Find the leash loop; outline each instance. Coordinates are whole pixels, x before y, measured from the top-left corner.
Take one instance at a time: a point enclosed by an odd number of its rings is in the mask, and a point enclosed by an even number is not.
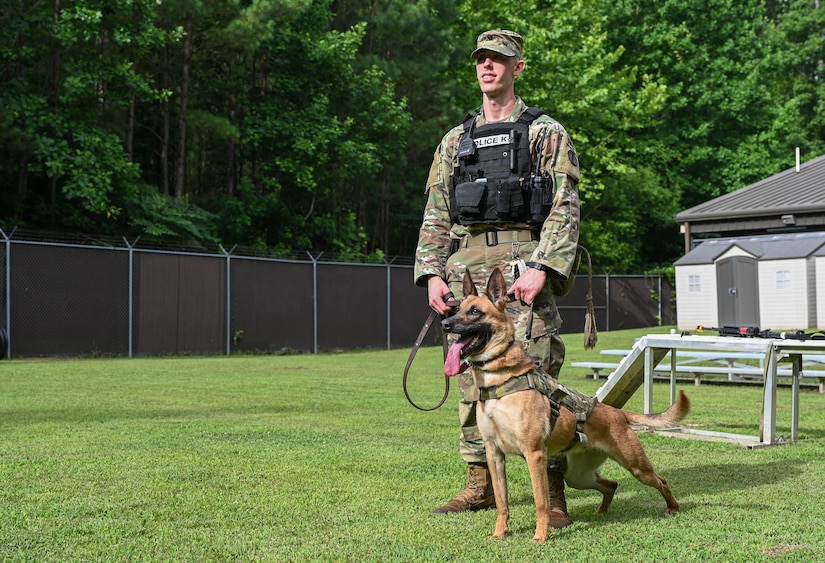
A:
[[[417,352],[436,319],[443,317],[433,310],[429,315],[418,335],[408,358],[403,374],[402,385],[405,397],[412,406],[419,410],[427,412],[436,410],[442,406],[446,401],[449,395],[450,387],[450,377],[444,374],[445,388],[444,393],[441,399],[434,407],[426,408],[416,404],[409,394],[407,383],[408,381],[409,371]],[[451,292],[443,296],[445,303],[451,307],[455,308],[459,305],[460,301],[456,300]],[[445,360],[449,346],[446,334],[442,331],[442,347]]]

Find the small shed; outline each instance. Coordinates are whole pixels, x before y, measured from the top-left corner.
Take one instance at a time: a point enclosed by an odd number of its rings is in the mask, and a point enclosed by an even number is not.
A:
[[[698,325],[711,326],[757,326],[762,329],[781,330],[805,329],[825,326],[825,232],[804,232],[756,236],[731,237],[704,240],[676,262],[677,323],[680,330],[694,330]]]

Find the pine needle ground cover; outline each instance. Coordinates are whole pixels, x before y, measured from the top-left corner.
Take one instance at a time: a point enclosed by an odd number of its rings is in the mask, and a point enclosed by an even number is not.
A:
[[[825,396],[808,389],[801,393],[800,442],[751,451],[732,443],[691,440],[644,433],[640,437],[658,472],[668,480],[683,509],[676,517],[666,517],[663,498],[608,460],[602,473],[620,482],[617,496],[607,515],[596,515],[598,492],[567,490],[573,527],[553,532],[545,545],[531,545],[535,516],[529,477],[522,459],[510,458],[511,535],[502,541],[491,541],[495,512],[438,516],[430,512],[465,486],[466,467],[457,455],[457,385],[453,385],[447,405],[433,412],[416,411],[404,398],[400,379],[408,350],[313,355],[59,360],[4,360],[0,362],[0,560],[9,561],[621,561],[825,561],[825,493]],[[694,407],[686,422],[694,428],[757,435],[762,388],[682,384]],[[444,391],[440,348],[421,350],[410,375],[410,393],[423,406],[435,406]],[[631,348],[634,338],[654,330],[603,332],[596,351],[583,351],[581,335],[567,335],[567,362],[599,359],[598,348]],[[564,368],[561,382],[591,394],[603,383],[587,378],[587,370]],[[790,434],[790,390],[779,389],[778,433]],[[668,386],[656,383],[653,396],[657,411],[667,407]],[[626,407],[641,412],[641,389]]]

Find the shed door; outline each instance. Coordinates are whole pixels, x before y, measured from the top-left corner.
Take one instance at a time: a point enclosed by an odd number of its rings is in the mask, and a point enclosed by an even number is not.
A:
[[[737,256],[721,260],[716,263],[718,316],[720,326],[759,326],[758,276],[756,259],[741,256]]]

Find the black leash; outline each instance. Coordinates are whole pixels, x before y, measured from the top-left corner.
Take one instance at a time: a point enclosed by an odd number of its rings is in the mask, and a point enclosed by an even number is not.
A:
[[[420,406],[414,402],[409,393],[407,385],[409,370],[418,351],[436,319],[441,317],[434,309],[429,315],[418,335],[408,358],[404,371],[402,384],[405,397],[412,406],[421,411],[434,411],[441,407],[446,401],[449,395],[450,385],[450,377],[444,374],[445,388],[444,394],[438,404],[431,408],[425,408]],[[452,307],[457,307],[459,303],[454,297],[452,293],[449,293],[444,296],[445,303]],[[446,360],[449,344],[446,335],[442,330],[442,344],[444,357]]]

